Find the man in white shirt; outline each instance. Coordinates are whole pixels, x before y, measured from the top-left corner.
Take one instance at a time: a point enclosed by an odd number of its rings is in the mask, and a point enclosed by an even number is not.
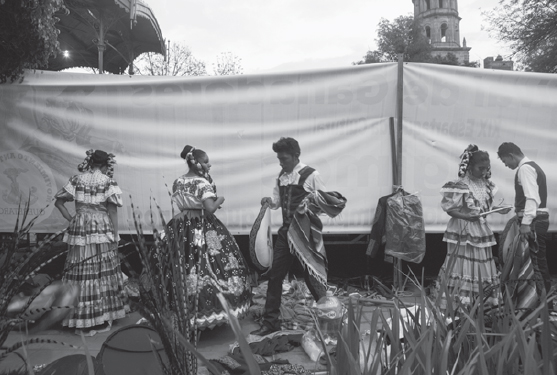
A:
[[[513,143],[509,142],[505,142],[498,147],[498,156],[507,167],[513,170],[517,170],[515,177],[515,209],[516,213],[520,219],[520,232],[523,234],[535,233],[539,248],[536,254],[537,265],[542,277],[546,293],[550,293],[551,283],[546,254],[546,236],[549,225],[549,214],[547,206],[547,186],[545,173],[537,164],[524,155],[519,147]]]
[[[279,230],[277,240],[274,245],[272,267],[266,274],[269,278],[262,327],[252,332],[251,334],[263,336],[280,330],[280,309],[282,293],[282,283],[289,271],[298,260],[291,252],[288,242],[287,233],[297,207],[307,195],[318,190],[325,191],[325,186],[316,170],[300,162],[299,158],[301,151],[298,143],[295,139],[282,137],[279,141],[273,143],[273,150],[276,154],[282,169],[273,190],[272,197],[264,197],[261,201],[262,205],[266,203],[273,209],[282,208],[283,224]],[[327,294],[325,286],[312,278],[307,269],[304,269],[304,279],[309,289],[316,301]]]

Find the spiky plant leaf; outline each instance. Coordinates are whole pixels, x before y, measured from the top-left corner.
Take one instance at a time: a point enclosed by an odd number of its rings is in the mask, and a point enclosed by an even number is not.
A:
[[[448,366],[449,352],[451,347],[450,344],[453,336],[453,332],[449,331],[442,345],[442,348],[440,356],[440,361],[437,370],[439,370],[434,373],[445,374],[447,373]]]
[[[90,353],[83,332],[80,332],[80,334],[83,345],[86,358],[87,367],[89,375],[91,375],[95,374],[95,372],[91,354]]]
[[[180,344],[184,346],[187,350],[194,354],[197,358],[201,360],[203,363],[212,373],[217,374],[219,373],[218,369],[208,360],[199,352],[197,350],[194,345],[192,345],[190,341],[185,338],[179,331],[175,331],[176,337]],[[168,329],[172,329],[172,324],[167,318],[162,318],[164,323]],[[255,375],[259,375],[261,371],[252,373]],[[259,370],[259,367],[256,368]],[[252,355],[252,359],[254,360]],[[250,369],[251,372],[251,366]]]
[[[479,366],[479,374],[482,375],[489,375],[489,373],[486,361],[483,344],[483,340],[481,328],[479,326],[483,322],[479,322],[478,326],[476,326],[475,333],[476,333],[477,345],[476,347],[478,351],[479,357],[478,355],[477,366]],[[480,306],[480,311],[482,311],[481,307]]]
[[[60,345],[71,348],[76,349],[81,349],[81,347],[66,343],[55,340],[42,338],[33,338],[24,340],[18,342],[7,348],[3,348],[3,352],[0,356],[0,362],[6,358],[9,354],[14,352],[24,346],[28,346],[32,344],[51,344]]]
[[[217,295],[220,302],[223,307],[227,313],[230,324],[234,332],[236,338],[238,342],[244,358],[249,369],[249,373],[255,375],[260,375],[261,373],[259,366],[255,360],[252,352],[250,347],[243,334],[238,320],[231,311],[225,298],[222,293],[218,293]]]
[[[337,375],[350,374],[360,374],[361,372],[359,361],[360,349],[360,324],[362,315],[359,313],[356,315],[354,307],[355,301],[350,297],[347,310],[347,324],[338,335],[337,346],[337,355],[336,366],[333,366],[331,372]]]
[[[553,348],[553,342],[551,336],[551,329],[543,329],[543,327],[550,327],[549,314],[547,303],[542,303],[541,318],[542,327],[541,332],[540,343],[542,352],[543,364],[543,369],[542,371],[543,375],[548,375],[555,374],[554,362],[552,356],[554,351]],[[541,297],[542,301],[546,301],[546,295],[545,290],[542,290],[542,294]]]

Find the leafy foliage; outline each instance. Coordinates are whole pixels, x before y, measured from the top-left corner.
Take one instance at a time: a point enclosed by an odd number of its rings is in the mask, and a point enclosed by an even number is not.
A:
[[[23,69],[37,69],[47,66],[49,58],[55,56],[59,51],[58,35],[59,31],[55,26],[58,20],[54,15],[57,11],[65,9],[62,0],[0,0],[0,83],[13,82],[19,79],[23,79]]]
[[[379,49],[372,51],[368,51],[361,61],[354,63],[356,65],[380,62],[395,62],[398,58],[398,54],[404,54],[404,61],[411,62],[428,62],[431,58],[431,52],[432,48],[427,39],[421,31],[419,23],[415,22],[413,16],[401,16],[392,21],[382,18],[377,27],[377,35],[376,42]]]
[[[458,58],[455,54],[451,53],[447,53],[446,55],[441,57],[442,56],[437,55],[432,57],[428,62],[436,64],[459,66],[461,66],[477,68],[480,66],[479,61],[472,61],[461,63],[459,62]]]
[[[490,25],[488,29],[490,35],[504,42],[509,43],[514,55],[525,70],[538,72],[557,73],[557,2],[545,0],[500,0],[499,5],[490,11],[483,12],[484,16]]]
[[[394,62],[398,61],[398,55],[403,53],[403,58],[405,62],[418,62],[473,67],[479,67],[479,62],[460,63],[456,55],[450,52],[444,57],[432,55],[433,49],[427,38],[423,33],[420,23],[415,21],[413,16],[401,16],[392,21],[381,19],[378,25],[376,42],[379,49],[367,52],[363,59],[352,64],[357,65],[386,62]]]
[[[149,52],[141,55],[135,60],[134,64],[137,70],[136,73],[141,75],[166,76],[203,76],[207,75],[205,63],[195,58],[188,46],[174,42],[169,44],[166,58],[160,54]]]
[[[204,76],[208,75],[205,62],[195,58],[188,47],[180,43],[171,43],[167,49],[167,54],[166,58],[159,54],[151,53],[145,53],[141,55],[135,60],[134,65],[137,70],[137,74],[144,75],[188,76]],[[230,52],[225,52],[218,55],[216,64],[213,64],[213,75],[237,75],[242,74],[243,70],[241,63],[241,59],[237,56]]]
[[[450,65],[457,65],[459,64],[457,56],[451,53],[446,54],[448,55],[442,57],[438,55],[432,57],[430,61],[437,64]]]
[[[216,64],[213,64],[213,73],[216,75],[239,75],[243,73],[243,69],[241,65],[241,60],[242,59],[230,52],[223,52],[217,56],[217,60]]]

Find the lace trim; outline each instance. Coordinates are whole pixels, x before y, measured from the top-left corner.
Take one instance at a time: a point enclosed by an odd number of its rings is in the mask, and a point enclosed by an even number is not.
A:
[[[99,244],[113,242],[117,242],[119,239],[119,237],[115,240],[113,233],[95,234],[88,235],[84,237],[82,236],[74,236],[68,233],[67,232],[64,236],[63,242],[69,243],[67,244],[71,245],[75,245],[84,246],[92,244]]]

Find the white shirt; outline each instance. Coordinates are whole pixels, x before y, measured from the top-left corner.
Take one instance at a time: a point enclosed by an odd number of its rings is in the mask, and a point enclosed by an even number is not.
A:
[[[531,160],[525,156],[519,163],[517,172],[518,180],[518,184],[522,186],[526,198],[525,207],[523,213],[522,224],[530,225],[536,216],[537,211],[543,211],[548,212],[547,208],[538,208],[541,203],[541,200],[539,194],[539,187],[537,183],[537,173],[535,168],[529,164],[523,165]]]
[[[272,202],[271,209],[277,210],[281,205],[279,186],[285,186],[294,184],[298,184],[300,177],[299,171],[307,166],[300,162],[294,167],[292,172],[283,174],[279,177],[278,182],[273,189]],[[304,190],[311,193],[317,190],[325,190],[325,186],[317,170],[316,170],[307,177],[303,185]]]

